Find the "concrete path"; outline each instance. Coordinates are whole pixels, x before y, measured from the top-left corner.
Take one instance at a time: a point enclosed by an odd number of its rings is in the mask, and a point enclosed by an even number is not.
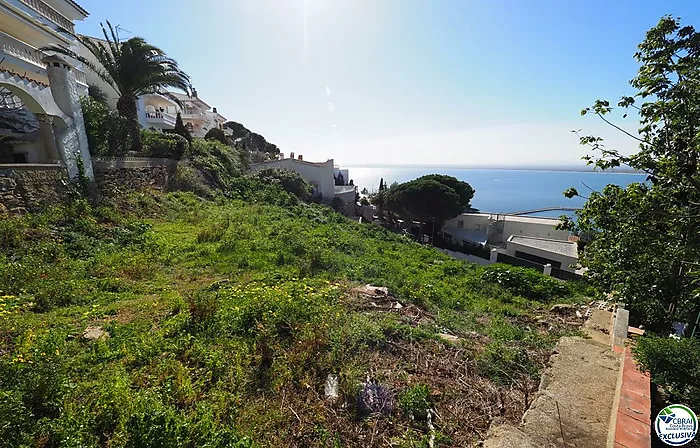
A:
[[[606,446],[619,373],[621,356],[611,350],[610,345],[593,340],[576,337],[565,337],[559,341],[549,367],[543,376],[540,388],[534,402],[524,416],[521,424],[517,428],[508,424],[493,424],[484,444],[484,448],[555,447],[600,448]]]

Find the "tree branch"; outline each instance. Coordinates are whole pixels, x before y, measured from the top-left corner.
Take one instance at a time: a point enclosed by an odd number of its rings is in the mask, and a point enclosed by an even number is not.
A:
[[[651,145],[650,143],[645,141],[625,130],[606,119],[603,115],[597,112],[596,111],[596,115],[597,115],[605,122],[611,126],[622,132],[632,138],[642,143],[648,145],[652,146]]]

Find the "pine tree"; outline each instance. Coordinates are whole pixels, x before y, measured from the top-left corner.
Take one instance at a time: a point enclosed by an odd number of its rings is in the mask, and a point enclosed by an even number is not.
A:
[[[190,144],[192,141],[192,137],[188,130],[185,126],[181,117],[180,112],[178,112],[176,117],[176,121],[173,133],[180,135],[186,139]]]
[[[386,187],[384,183],[383,177],[382,179],[381,177],[379,187],[379,191],[383,191]]]

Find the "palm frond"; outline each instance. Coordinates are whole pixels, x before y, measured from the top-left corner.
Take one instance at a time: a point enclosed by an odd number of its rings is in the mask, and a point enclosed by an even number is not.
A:
[[[118,90],[109,74],[97,66],[91,61],[84,57],[65,47],[53,45],[54,46],[49,46],[40,48],[41,51],[49,51],[69,57],[76,60],[93,72],[101,79],[106,82],[118,92]]]

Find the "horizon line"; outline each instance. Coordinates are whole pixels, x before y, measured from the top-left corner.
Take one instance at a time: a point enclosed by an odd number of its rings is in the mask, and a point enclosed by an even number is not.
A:
[[[557,171],[586,172],[606,174],[645,174],[644,172],[625,167],[608,170],[602,170],[587,166],[583,167],[576,165],[459,165],[437,164],[343,164],[339,166],[350,168],[433,168],[437,169],[492,170],[535,171]]]

